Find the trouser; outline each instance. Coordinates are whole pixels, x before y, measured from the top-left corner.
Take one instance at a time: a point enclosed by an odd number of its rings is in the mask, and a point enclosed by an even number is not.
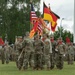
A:
[[[56,66],[58,69],[62,69],[63,67],[63,55],[61,54],[56,53],[56,60],[55,58],[56,62]]]
[[[23,65],[23,69],[27,69],[28,68],[28,64],[31,66],[29,67],[34,67],[34,53],[30,51],[26,51],[24,54]]]
[[[34,56],[34,68],[39,69],[37,68],[43,69],[43,64],[42,62],[43,58],[42,60],[43,56],[44,55],[35,53]]]
[[[48,69],[49,68],[51,67],[50,55],[48,54],[49,55],[45,55],[45,63]]]

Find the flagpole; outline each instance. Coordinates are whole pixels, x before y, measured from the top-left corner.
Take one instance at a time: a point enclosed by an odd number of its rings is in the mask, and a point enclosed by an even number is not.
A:
[[[74,27],[73,25],[74,29],[73,32],[74,30],[73,37],[73,43],[75,43],[75,17],[74,20]],[[74,17],[75,15],[75,8],[74,9]],[[74,6],[75,7],[75,3]]]
[[[75,44],[75,20],[74,23],[74,30],[73,41]]]

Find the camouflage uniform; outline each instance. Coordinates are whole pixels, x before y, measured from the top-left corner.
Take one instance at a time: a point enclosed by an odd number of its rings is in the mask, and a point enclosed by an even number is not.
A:
[[[22,61],[21,66],[19,63],[19,69],[23,68],[23,70],[27,69],[29,64],[32,68],[34,65],[34,54],[33,43],[32,39],[29,38],[29,32],[26,32],[26,35],[23,40],[22,45],[22,50],[19,56],[21,60],[22,57]]]
[[[68,55],[68,64],[73,64],[74,62],[74,49],[73,44],[69,44],[68,49],[68,53],[67,51]]]
[[[52,53],[52,47],[50,39],[49,40],[48,35],[43,36],[45,37],[45,41],[44,39],[45,45],[45,49],[44,53],[45,57],[45,62],[47,66],[47,69],[50,69],[51,65],[51,62],[50,57]]]
[[[61,39],[59,39],[59,40],[56,47],[55,51],[56,51],[55,55],[56,65],[58,69],[62,69],[63,67],[64,62],[63,61],[63,55],[65,52],[65,45],[63,44]]]
[[[50,58],[51,62],[51,67],[49,68],[53,69],[55,64],[55,53],[56,41],[55,41],[53,36],[50,37],[50,38],[52,46],[52,53]]]
[[[22,42],[18,41],[15,43],[15,51],[16,55],[15,53],[15,59],[17,67],[20,69],[21,66],[19,66],[22,62],[23,64],[22,60],[23,58],[22,57],[18,58],[22,50],[21,47],[22,49]]]
[[[3,65],[5,62],[5,52],[4,47],[3,45],[0,51],[1,51],[1,59]]]
[[[37,34],[34,39],[34,69],[38,69],[36,70],[41,69],[43,69],[43,62],[44,50],[44,42],[40,39],[39,38]]]
[[[75,60],[75,43],[73,44],[74,50],[74,62]]]
[[[68,44],[66,42],[65,47],[65,59],[67,62],[68,58]]]
[[[5,60],[8,65],[10,58],[11,53],[12,55],[12,49],[8,44],[8,43],[4,46],[5,54]]]

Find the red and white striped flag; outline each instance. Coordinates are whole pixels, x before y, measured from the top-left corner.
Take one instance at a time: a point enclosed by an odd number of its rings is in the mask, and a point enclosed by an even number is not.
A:
[[[34,26],[34,23],[37,19],[38,18],[36,14],[32,3],[31,4],[31,8],[30,19],[31,22]]]
[[[43,30],[42,24],[39,22],[38,23],[37,29],[40,35],[42,34]]]

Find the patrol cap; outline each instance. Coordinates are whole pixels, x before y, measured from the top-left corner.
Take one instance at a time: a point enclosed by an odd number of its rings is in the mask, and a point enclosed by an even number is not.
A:
[[[57,38],[60,40],[62,40],[62,37]]]
[[[38,34],[37,33],[34,37],[34,38],[38,38]]]
[[[22,38],[22,36],[17,36],[17,38]]]
[[[54,35],[52,34],[50,34],[50,37],[54,37]]]
[[[44,35],[47,37],[49,37],[49,34],[47,33]]]
[[[28,31],[24,34],[27,36],[29,36],[29,31]]]

